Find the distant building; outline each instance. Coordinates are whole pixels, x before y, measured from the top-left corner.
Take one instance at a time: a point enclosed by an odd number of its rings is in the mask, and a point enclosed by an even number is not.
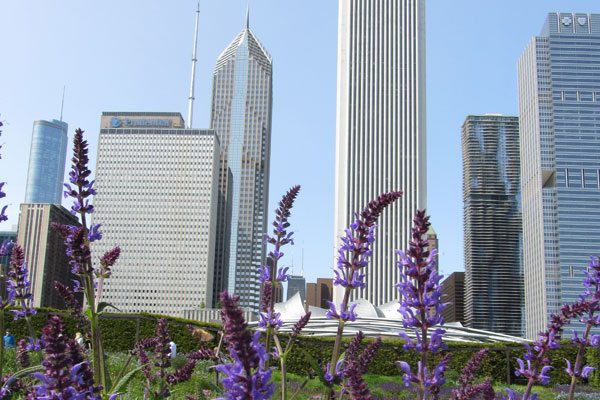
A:
[[[267,230],[267,213],[269,190],[272,106],[272,58],[249,27],[248,17],[245,27],[218,57],[213,76],[210,127],[215,130],[221,144],[217,246],[215,258],[215,302],[219,293],[224,290],[240,296],[239,305],[257,311],[260,303],[260,287],[258,268],[265,264],[265,253],[264,234]]]
[[[16,243],[17,237],[17,232],[7,231],[0,231],[0,246],[8,244],[10,242]],[[4,255],[0,254],[0,275],[5,275],[7,271],[8,266],[12,253],[12,249],[7,251]]]
[[[288,300],[295,295],[298,291],[300,294],[301,300],[305,302],[306,296],[306,282],[304,276],[299,276],[291,275],[288,280],[287,293],[287,298]]]
[[[8,246],[9,242],[16,243],[17,237],[17,232],[7,231],[2,231],[0,234],[0,247],[3,247],[0,251],[0,296],[4,299],[6,298],[5,285],[10,261],[12,254],[12,247]]]
[[[518,79],[523,219],[523,261],[524,265],[526,338],[537,339],[538,332],[545,331],[551,313],[558,313],[563,304],[577,302],[584,289],[582,285],[590,255],[599,255],[600,248],[600,13],[548,13],[540,35],[532,38],[518,61]],[[578,321],[573,321],[562,337],[570,337],[572,330],[580,330],[585,326]]]
[[[67,146],[67,132],[68,126],[65,122],[56,120],[49,121],[38,120],[34,121],[26,186],[25,203],[41,203],[60,204],[63,196],[63,187]]]
[[[439,243],[437,234],[434,229],[432,225],[431,224],[426,234],[429,245],[428,247],[428,251],[433,252],[431,251],[437,250],[439,251]],[[435,265],[435,267],[438,272],[440,271],[439,260],[439,253],[434,257]]]
[[[307,283],[306,290],[306,307],[311,306],[323,308],[328,309],[329,305],[326,301],[332,301],[333,291],[333,279],[329,278],[318,278],[316,283]]]
[[[283,301],[283,287],[282,283],[278,281],[273,289],[272,294],[275,303],[278,303]]]
[[[62,298],[54,287],[54,282],[58,281],[69,287],[73,286],[72,279],[76,278],[71,272],[70,258],[66,254],[66,249],[62,235],[50,227],[52,222],[69,225],[80,226],[78,219],[62,206],[51,204],[35,204],[25,203],[21,205],[18,223],[17,242],[23,248],[25,260],[29,273],[34,303],[34,307],[48,307],[64,309],[65,305]]]
[[[442,297],[441,299],[442,303],[450,303],[442,311],[442,315],[446,323],[447,322],[459,322],[464,325],[465,324],[464,315],[464,286],[465,272],[454,272],[442,282]]]
[[[352,290],[350,301],[363,298],[375,305],[381,305],[400,298],[395,284],[400,281],[399,269],[395,267],[396,259],[395,249],[407,249],[411,234],[412,221],[416,210],[426,208],[427,198],[425,57],[426,53],[425,22],[425,0],[400,1],[396,0],[338,0],[338,31],[337,94],[334,235],[333,242],[336,249],[345,230],[354,222],[355,213],[359,213],[383,192],[403,191],[403,196],[384,210],[377,220],[372,258],[363,271],[367,276],[365,289]],[[343,286],[334,286],[335,303],[339,307],[344,295]]]
[[[121,256],[112,270],[112,276],[104,282],[103,299],[123,312],[149,312],[182,317],[183,309],[195,309],[202,305],[212,307],[214,256],[218,186],[219,145],[214,130],[186,129],[181,114],[176,112],[103,112],[101,121],[96,169],[96,188],[98,193],[94,198],[93,224],[101,224],[102,240],[91,243],[93,255],[95,259],[117,245],[121,247]]]

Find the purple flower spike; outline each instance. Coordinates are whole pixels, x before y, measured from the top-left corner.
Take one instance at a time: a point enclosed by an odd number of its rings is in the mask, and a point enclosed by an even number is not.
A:
[[[225,389],[228,399],[268,399],[274,394],[274,384],[270,382],[272,370],[263,368],[268,356],[267,351],[259,340],[261,332],[257,332],[253,335],[247,328],[247,324],[243,317],[242,311],[237,306],[238,296],[229,296],[227,292],[221,293],[222,315],[225,341],[228,345],[230,356],[234,362],[230,364],[219,365],[215,368],[226,376],[221,380]]]

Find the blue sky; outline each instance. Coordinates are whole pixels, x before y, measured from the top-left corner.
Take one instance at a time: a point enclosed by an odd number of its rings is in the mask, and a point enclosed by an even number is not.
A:
[[[69,137],[78,126],[85,130],[90,144],[91,165],[94,169],[101,111],[180,111],[186,120],[196,1],[108,0],[102,2],[30,0],[0,2],[0,120],[4,122],[0,166],[0,181],[6,181],[4,204],[9,204],[9,221],[0,228],[7,231],[17,223],[18,207],[24,196],[33,120],[59,118],[63,85],[67,85],[63,118],[69,125]],[[427,65],[428,211],[440,241],[440,267],[444,274],[464,269],[463,257],[461,125],[467,114],[495,113],[518,115],[516,61],[531,38],[539,33],[548,12],[600,12],[600,2],[593,0],[518,0],[456,1],[430,0],[426,6]],[[337,36],[337,0],[251,0],[250,5],[250,27],[274,59],[274,93],[270,201],[269,214],[271,219],[276,203],[288,188],[298,183],[303,186],[290,218],[297,242],[284,259],[299,275],[302,265],[308,281],[332,275],[334,247],[333,233]],[[208,128],[212,71],[218,56],[244,26],[247,2],[235,0],[205,1],[201,1],[194,121],[194,128]]]

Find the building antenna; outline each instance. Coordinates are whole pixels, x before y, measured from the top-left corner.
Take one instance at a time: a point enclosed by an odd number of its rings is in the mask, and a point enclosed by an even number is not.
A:
[[[64,105],[64,101],[66,85],[63,85],[63,91],[61,105],[60,117],[60,121],[62,122],[63,112]]]
[[[195,72],[196,63],[197,59],[196,60],[197,42],[198,33],[199,15],[200,11],[199,7],[199,3],[198,1],[196,13],[195,30],[194,44],[192,60],[192,65],[191,80],[189,100],[188,117],[188,128],[192,129],[193,108],[194,94]]]
[[[301,275],[304,276],[304,247],[303,248],[302,246],[302,251],[301,255],[302,253],[301,264]],[[303,247],[304,245],[304,243],[303,242]]]

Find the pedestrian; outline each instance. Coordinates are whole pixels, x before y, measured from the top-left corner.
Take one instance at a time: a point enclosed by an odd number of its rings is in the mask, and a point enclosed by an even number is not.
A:
[[[173,358],[175,358],[177,354],[177,347],[174,341],[171,341],[170,344],[170,349],[171,353],[170,357]]]
[[[7,329],[5,333],[4,340],[4,344],[5,348],[15,348],[16,346],[16,342],[15,337],[11,334],[10,330]]]

